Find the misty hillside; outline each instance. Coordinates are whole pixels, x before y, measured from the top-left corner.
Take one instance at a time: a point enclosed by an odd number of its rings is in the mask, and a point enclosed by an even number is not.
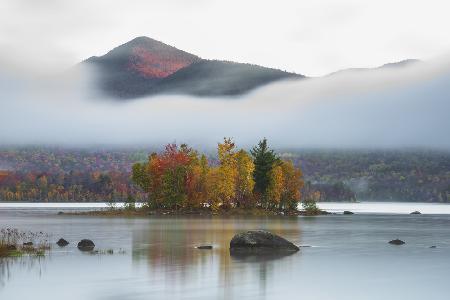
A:
[[[374,70],[399,69],[416,65],[422,62],[421,60],[415,59],[406,59],[397,62],[387,63],[375,68],[349,68],[341,70],[336,71],[329,74],[326,76],[329,76],[346,73],[354,72],[358,72],[369,71]]]
[[[114,49],[102,56],[89,58],[82,63],[95,68],[98,87],[107,94],[116,98],[128,99],[157,94],[185,94],[201,96],[224,96],[239,95],[261,86],[281,79],[292,78],[303,78],[304,76],[279,70],[253,65],[230,62],[205,60],[171,46],[147,37],[138,37]]]
[[[240,95],[260,86],[273,82],[277,80],[292,78],[303,78],[304,76],[275,69],[267,68],[255,65],[223,61],[207,60],[201,60],[179,70],[161,81],[156,88],[158,92],[169,93],[186,94],[200,96],[229,96]]]

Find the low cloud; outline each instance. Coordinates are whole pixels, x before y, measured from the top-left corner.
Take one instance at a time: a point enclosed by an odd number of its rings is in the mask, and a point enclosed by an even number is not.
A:
[[[24,68],[1,68],[0,79],[0,145],[27,145],[31,144],[76,146],[109,145],[123,146],[160,144],[174,141],[185,142],[201,147],[212,147],[225,136],[233,136],[241,146],[249,146],[266,136],[275,147],[315,147],[354,148],[417,147],[450,149],[449,129],[450,93],[450,59],[442,58],[434,61],[419,63],[404,67],[395,67],[372,70],[346,71],[320,78],[275,83],[238,98],[199,98],[183,96],[159,96],[119,102],[100,95],[90,84],[94,75],[89,69],[79,69],[56,76],[24,72]]]

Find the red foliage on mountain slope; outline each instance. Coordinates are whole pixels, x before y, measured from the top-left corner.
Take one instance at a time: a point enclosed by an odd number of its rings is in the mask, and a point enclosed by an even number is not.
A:
[[[132,55],[129,60],[128,68],[137,72],[147,78],[164,78],[189,65],[193,63],[195,59],[178,55],[172,52],[155,52],[139,46],[132,49]]]

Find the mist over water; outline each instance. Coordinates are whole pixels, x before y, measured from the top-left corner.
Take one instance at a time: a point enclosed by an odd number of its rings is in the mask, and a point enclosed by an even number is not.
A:
[[[237,98],[199,98],[174,95],[158,96],[126,101],[117,101],[104,96],[90,84],[96,76],[91,70],[78,68],[62,73],[58,76],[25,71],[21,68],[1,68],[0,75],[0,144],[46,144],[71,146],[160,144],[176,141],[204,147],[213,146],[225,136],[234,137],[237,143],[243,147],[255,144],[261,137],[267,137],[275,147],[331,147],[335,148],[398,147],[450,148],[448,111],[450,111],[450,60],[446,59],[414,64],[410,66],[363,70],[344,71],[325,77],[274,83]]]

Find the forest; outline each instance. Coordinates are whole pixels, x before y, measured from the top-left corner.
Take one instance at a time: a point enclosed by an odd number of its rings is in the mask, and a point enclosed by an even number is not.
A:
[[[280,159],[292,161],[295,167],[300,167],[303,173],[304,186],[301,192],[305,197],[319,191],[319,201],[360,201],[365,200],[388,201],[450,202],[450,153],[445,151],[418,150],[414,149],[404,150],[355,150],[277,149]],[[79,148],[2,146],[0,150],[0,201],[11,201],[63,202],[72,201],[82,202],[103,201],[124,201],[130,196],[139,201],[147,201],[147,194],[131,181],[133,164],[147,161],[149,153],[165,150],[157,147],[121,148]],[[216,167],[219,163],[216,151],[202,151],[209,162]]]

